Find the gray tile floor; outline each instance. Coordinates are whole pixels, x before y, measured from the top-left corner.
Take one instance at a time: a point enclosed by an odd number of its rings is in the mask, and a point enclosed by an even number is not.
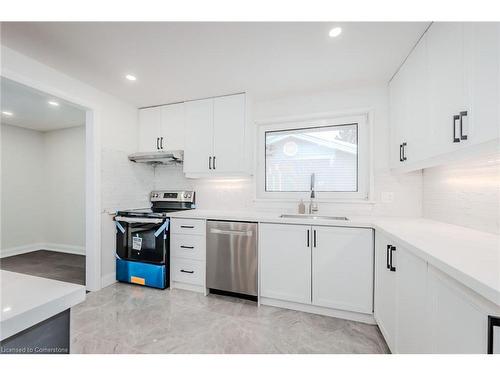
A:
[[[0,269],[15,272],[73,283],[85,285],[85,256],[44,250],[39,250],[31,252],[3,258],[0,259]]]
[[[387,353],[388,349],[378,327],[345,320],[265,306],[258,308],[255,303],[244,300],[213,295],[206,297],[201,294],[182,290],[160,290],[120,283],[116,283],[100,291],[88,294],[85,302],[74,307],[71,314],[71,353]]]

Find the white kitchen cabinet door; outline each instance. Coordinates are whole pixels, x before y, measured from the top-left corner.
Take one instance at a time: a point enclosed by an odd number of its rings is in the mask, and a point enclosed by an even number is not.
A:
[[[390,111],[390,164],[391,168],[396,168],[402,166],[401,154],[401,150],[400,148],[404,138],[404,130],[408,111],[406,107],[408,90],[406,87],[406,68],[404,64],[399,71],[390,82],[389,87]]]
[[[393,264],[395,267],[397,289],[397,304],[396,349],[397,353],[407,354],[414,353],[424,354],[430,351],[428,340],[428,313],[426,293],[427,293],[427,263],[421,259],[415,256],[400,246],[396,245],[397,263]]]
[[[245,94],[232,95],[214,98],[214,159],[214,168],[216,173],[237,173],[242,171],[246,164],[245,159]]]
[[[145,152],[158,151],[160,150],[159,143],[160,139],[161,115],[161,107],[152,107],[152,108],[139,109],[139,135],[138,133],[139,140],[138,144],[139,148],[139,152]]]
[[[185,135],[184,174],[210,174],[213,170],[213,166],[212,162],[213,156],[213,99],[205,99],[201,100],[191,101],[185,103]]]
[[[369,314],[373,313],[373,258],[374,246],[372,229],[357,228],[312,226],[312,301],[314,305]]]
[[[394,243],[376,231],[375,260],[375,283],[374,306],[374,315],[378,325],[391,351],[395,353],[397,313],[396,310],[397,305],[396,300],[396,273],[390,269],[390,246],[394,246]],[[392,258],[392,263],[395,267],[397,263],[397,253],[393,251]]]
[[[434,130],[433,149],[431,155],[443,154],[460,148],[459,142],[454,142],[454,138],[460,139],[459,121],[453,118],[462,112],[467,110],[465,78],[464,39],[464,24],[456,22],[438,22],[431,25],[427,33],[427,47],[429,82],[429,110],[430,126]]]
[[[259,224],[260,282],[260,296],[264,297],[299,303],[310,304],[311,300],[311,227],[303,225],[268,224]]]
[[[498,23],[488,22],[481,23],[465,23],[464,30],[464,45],[467,76],[468,98],[468,115],[464,120],[466,124],[464,131],[469,139],[460,143],[466,146],[478,144],[498,138],[500,129],[499,116],[499,91],[500,41],[500,27]]]
[[[431,352],[439,354],[483,354],[487,353],[488,335],[488,313],[495,313],[495,307],[454,280],[433,268],[429,266],[428,303],[430,307],[430,334]],[[495,353],[500,353],[500,342],[498,334],[494,343]]]
[[[405,159],[403,163],[408,164],[420,161],[428,157],[431,150],[430,144],[432,144],[433,134],[429,119],[429,96],[427,46],[427,35],[424,35],[419,42],[406,61],[405,77],[404,81],[406,104],[403,124],[402,140],[405,144],[403,152]]]
[[[163,151],[168,150],[184,150],[185,146],[184,145],[185,133],[184,103],[178,103],[167,105],[161,107],[161,122],[160,145]]]

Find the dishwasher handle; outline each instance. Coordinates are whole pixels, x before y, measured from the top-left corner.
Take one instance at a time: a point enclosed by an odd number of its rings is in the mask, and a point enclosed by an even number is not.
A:
[[[210,228],[210,233],[215,234],[234,235],[251,237],[253,236],[253,232],[249,230],[248,231],[234,230],[225,230],[214,228]]]

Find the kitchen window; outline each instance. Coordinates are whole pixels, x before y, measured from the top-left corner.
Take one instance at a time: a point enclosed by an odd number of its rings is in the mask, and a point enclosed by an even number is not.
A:
[[[259,145],[258,198],[294,199],[307,198],[311,189],[311,177],[314,173],[314,187],[318,199],[367,199],[369,187],[369,150],[368,133],[366,116],[330,118],[313,119],[295,122],[280,122],[262,125],[259,132]]]

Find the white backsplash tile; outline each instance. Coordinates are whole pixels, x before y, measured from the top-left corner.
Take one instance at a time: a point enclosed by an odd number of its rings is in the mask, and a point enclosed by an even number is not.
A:
[[[500,154],[485,156],[468,162],[455,163],[451,165],[432,168],[424,170],[423,177],[423,207],[424,217],[493,233],[500,234]]]

